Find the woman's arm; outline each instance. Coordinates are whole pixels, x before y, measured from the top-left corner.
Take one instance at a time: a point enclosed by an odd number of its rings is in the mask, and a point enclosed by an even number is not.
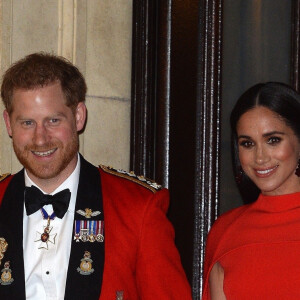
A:
[[[226,300],[226,297],[223,290],[224,275],[224,271],[222,267],[218,261],[213,267],[210,273],[209,278],[209,285],[211,297],[211,300]]]

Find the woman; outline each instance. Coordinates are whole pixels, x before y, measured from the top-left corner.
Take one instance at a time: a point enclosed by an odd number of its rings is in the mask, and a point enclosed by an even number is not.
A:
[[[242,206],[223,215],[216,221],[208,236],[206,253],[203,300],[209,299],[213,300],[282,299],[300,299],[300,172],[299,168],[300,148],[300,96],[292,88],[280,83],[256,84],[240,97],[231,114],[231,125],[234,148],[233,146],[237,182],[245,188],[248,182],[254,183],[260,192],[258,199],[253,203]]]

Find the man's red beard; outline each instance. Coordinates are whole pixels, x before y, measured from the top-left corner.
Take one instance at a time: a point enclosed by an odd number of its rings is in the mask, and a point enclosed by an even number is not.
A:
[[[74,135],[73,139],[69,143],[64,145],[60,140],[54,143],[47,143],[41,147],[36,145],[27,145],[22,149],[19,148],[13,143],[14,150],[17,157],[20,162],[24,167],[27,170],[31,173],[36,177],[42,179],[50,179],[55,177],[58,175],[67,167],[79,150],[79,140],[77,135]],[[32,154],[32,151],[44,152],[56,148],[59,152],[59,156],[49,163],[43,163],[38,161],[34,159],[34,154]],[[58,153],[53,153],[55,157]]]

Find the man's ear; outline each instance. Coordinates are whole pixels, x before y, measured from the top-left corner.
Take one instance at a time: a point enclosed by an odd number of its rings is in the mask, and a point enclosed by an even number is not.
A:
[[[84,127],[85,126],[86,118],[87,111],[86,106],[84,102],[79,102],[76,108],[75,114],[76,124],[77,131],[81,131]]]
[[[12,132],[10,118],[9,114],[6,109],[5,111],[4,109],[3,116],[5,123],[8,135],[11,137],[12,136]]]

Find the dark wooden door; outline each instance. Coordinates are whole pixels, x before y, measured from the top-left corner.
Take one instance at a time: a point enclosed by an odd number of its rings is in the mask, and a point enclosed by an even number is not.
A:
[[[220,211],[220,172],[221,146],[220,140],[221,124],[221,98],[222,78],[227,74],[222,74],[223,12],[225,0],[133,0],[132,101],[131,146],[131,168],[137,173],[154,179],[170,190],[171,202],[169,217],[175,227],[176,243],[181,255],[183,265],[192,286],[194,299],[201,299],[204,254],[206,235]],[[291,48],[289,62],[291,69],[290,83],[299,89],[299,57],[300,53],[299,40],[299,0],[291,0],[293,7],[291,15]]]
[[[137,173],[152,178],[161,183],[170,190],[171,203],[169,213],[169,217],[175,228],[177,246],[180,252],[183,265],[193,289],[194,299],[200,297],[205,238],[209,228],[217,216],[219,185],[218,179],[219,169],[219,141],[221,50],[221,23],[222,1],[169,0],[163,1],[134,1],[133,34],[132,104],[131,151],[131,168]]]

